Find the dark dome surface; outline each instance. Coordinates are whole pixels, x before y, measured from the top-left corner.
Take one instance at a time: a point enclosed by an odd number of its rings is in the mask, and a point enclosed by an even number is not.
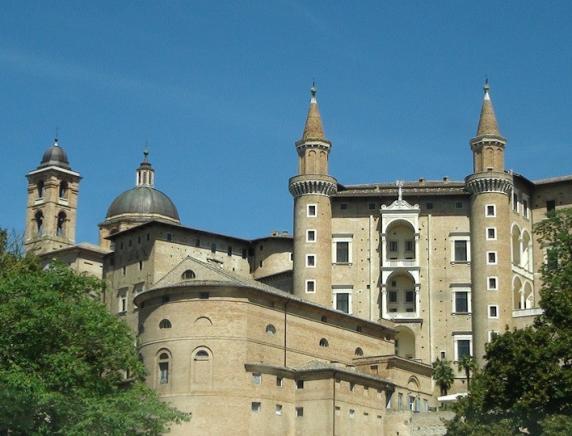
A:
[[[59,146],[56,143],[53,145],[44,152],[39,168],[51,166],[55,166],[67,169],[70,169],[69,161],[66,153],[63,148]]]
[[[106,217],[109,218],[123,214],[153,214],[162,215],[178,221],[180,221],[178,212],[174,204],[168,196],[160,191],[148,186],[139,186],[122,193],[113,201],[108,209]]]

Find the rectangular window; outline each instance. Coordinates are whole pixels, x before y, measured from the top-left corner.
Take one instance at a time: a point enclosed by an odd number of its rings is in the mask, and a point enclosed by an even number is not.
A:
[[[344,241],[342,242],[336,242],[336,252],[335,263],[349,263],[349,242]]]
[[[252,383],[255,384],[260,385],[261,383],[261,373],[252,373]]]
[[[276,415],[281,416],[282,414],[283,406],[280,404],[276,404],[275,409],[275,413]]]
[[[496,251],[491,251],[487,252],[487,264],[490,265],[496,265],[497,263],[497,255]]]
[[[159,372],[160,384],[168,384],[169,380],[169,363],[167,362],[159,362]]]
[[[546,202],[546,213],[548,217],[552,216],[555,214],[556,208],[556,201],[554,200],[549,200],[547,201]]]
[[[355,410],[353,409],[349,409],[349,416],[350,418],[354,418],[355,416]]]
[[[316,240],[316,230],[312,230],[307,230],[306,237],[306,242],[315,242]]]
[[[461,202],[457,202],[456,201],[455,206],[458,209],[462,209],[463,207],[463,203]]]
[[[411,303],[414,302],[415,298],[415,292],[413,291],[406,291],[405,296],[406,297],[405,300],[407,303]]]
[[[251,411],[257,413],[261,411],[261,402],[252,402],[251,405]]]
[[[517,193],[513,193],[513,211],[518,213],[518,195]]]
[[[296,407],[296,416],[299,417],[303,417],[304,415],[304,408],[302,407]]]
[[[488,306],[489,310],[489,318],[494,319],[498,319],[498,306],[496,305],[490,305]]]
[[[456,313],[469,313],[469,303],[470,293],[465,291],[456,291],[454,294],[454,302],[455,300],[454,311]]]
[[[429,210],[433,209],[433,204],[432,202],[428,202],[427,204],[426,202],[426,208]]]
[[[522,204],[523,210],[523,216],[526,218],[530,217],[529,216],[529,211],[528,200],[524,199],[523,200]]]
[[[232,246],[228,246],[227,250],[227,254],[228,256],[232,256]]]
[[[119,313],[125,313],[127,310],[127,298],[125,295],[121,295],[119,298]]]
[[[398,249],[398,241],[391,240],[389,241],[388,242],[388,251],[391,253],[397,253]]]
[[[490,276],[487,280],[487,290],[491,290],[495,291],[498,290],[498,281],[497,277]]]
[[[297,380],[296,385],[297,389],[304,389],[304,380]]]
[[[310,254],[306,255],[306,267],[309,267],[314,268],[316,265],[316,258],[314,254]]]
[[[283,378],[281,377],[277,377],[276,380],[276,386],[279,387],[283,387]]]
[[[306,280],[306,287],[305,291],[308,293],[314,293],[316,290],[316,281],[314,280]]]
[[[487,228],[487,232],[486,239],[489,240],[496,240],[496,228],[494,227],[489,227]]]
[[[403,393],[398,393],[398,410],[403,410],[404,407],[403,402]]]
[[[210,295],[210,293],[208,292],[200,292],[199,294],[199,298],[202,299],[209,299]]]
[[[456,341],[456,361],[460,361],[463,357],[467,355],[471,355],[471,340],[469,339],[460,339]]]
[[[351,292],[344,290],[334,290],[335,304],[335,309],[347,313],[351,313]]]
[[[167,233],[166,236],[167,241],[171,241],[173,240],[173,236],[172,233]]]
[[[486,216],[489,217],[496,217],[496,207],[494,204],[490,204],[485,206]]]
[[[405,242],[405,251],[409,253],[410,253],[414,252],[415,246],[414,241],[412,240],[408,240],[406,241]]]
[[[454,261],[457,262],[464,262],[468,261],[468,241],[464,240],[455,240],[454,243]]]
[[[346,203],[341,203],[340,205],[340,209],[343,210],[347,210],[348,206],[348,204]]]
[[[317,215],[317,205],[313,204],[308,204],[307,207],[307,217],[316,217]]]
[[[376,208],[376,204],[374,203],[369,203],[368,207],[370,211],[371,210],[375,210]]]
[[[396,303],[397,301],[397,291],[390,291],[388,292],[389,302],[392,303]]]

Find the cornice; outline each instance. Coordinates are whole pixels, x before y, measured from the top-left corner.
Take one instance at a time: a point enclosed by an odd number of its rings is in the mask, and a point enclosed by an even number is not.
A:
[[[294,197],[298,197],[311,194],[329,196],[334,195],[337,191],[337,181],[333,177],[326,175],[319,175],[301,175],[290,178],[289,183],[289,191]]]
[[[471,175],[466,178],[466,189],[472,194],[489,193],[493,192],[502,193],[510,196],[512,191],[513,185],[512,177],[510,174],[498,172],[488,172],[486,173],[480,173]]]

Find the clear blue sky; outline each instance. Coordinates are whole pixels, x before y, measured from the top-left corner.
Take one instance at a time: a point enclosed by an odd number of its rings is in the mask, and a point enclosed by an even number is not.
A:
[[[134,185],[134,173],[147,140],[157,175],[157,186],[174,200],[185,225],[243,237],[260,237],[275,229],[291,230],[292,202],[286,183],[296,170],[295,140],[300,137],[307,109],[312,78],[318,82],[318,97],[327,136],[332,140],[331,173],[343,184],[449,177],[460,180],[472,170],[468,140],[475,134],[485,74],[490,79],[494,104],[502,133],[508,138],[507,167],[534,179],[572,173],[572,109],[572,1],[501,1],[253,1],[4,1],[0,12],[0,121],[2,157],[0,226],[22,231],[25,217],[26,172],[36,167],[59,126],[60,144],[66,149],[73,168],[82,174],[77,241],[97,241],[97,227],[114,197]]]

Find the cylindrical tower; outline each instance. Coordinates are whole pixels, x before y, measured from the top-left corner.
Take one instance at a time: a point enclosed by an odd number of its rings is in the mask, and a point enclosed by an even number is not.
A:
[[[472,317],[473,354],[482,367],[486,343],[490,341],[492,334],[504,332],[507,326],[511,326],[512,314],[510,239],[510,199],[513,185],[512,176],[504,171],[504,152],[506,139],[500,134],[490,96],[488,83],[485,83],[483,104],[476,136],[470,141],[474,163],[474,173],[466,178],[466,186],[471,195],[471,213],[470,217],[471,245]]]
[[[332,248],[331,231],[331,220],[332,216],[330,196],[336,193],[337,187],[336,179],[328,175],[328,158],[332,143],[325,138],[316,96],[316,90],[314,85],[311,90],[311,101],[302,138],[295,144],[299,159],[298,175],[289,179],[289,189],[294,198],[294,280],[293,293],[299,297],[331,307],[331,252]]]

